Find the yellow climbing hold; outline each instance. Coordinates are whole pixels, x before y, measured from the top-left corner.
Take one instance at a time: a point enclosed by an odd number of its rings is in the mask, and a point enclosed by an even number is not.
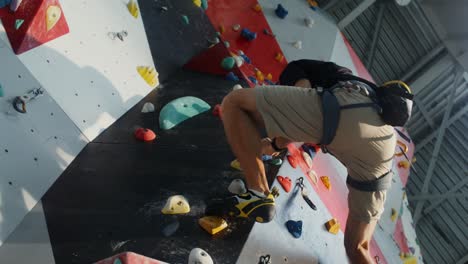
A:
[[[193,0],[193,2],[197,7],[201,7],[202,2],[200,1],[202,0]]]
[[[240,164],[240,162],[236,159],[232,161],[230,165],[231,165],[231,167],[238,170],[242,170]]]
[[[333,234],[337,234],[338,233],[340,229],[340,225],[337,219],[333,218],[325,223],[325,226],[328,231]]]
[[[140,75],[150,86],[154,88],[157,85],[158,81],[157,79],[158,75],[157,71],[152,67],[143,66],[139,66],[138,65],[137,70]]]
[[[61,10],[59,6],[52,6],[54,5],[47,7],[46,16],[46,23],[47,31],[51,30],[57,23],[61,16]]]
[[[175,195],[170,197],[169,197],[164,207],[161,211],[164,214],[185,214],[190,212],[190,207],[188,202],[184,196],[180,195]]]
[[[410,168],[410,164],[409,162],[405,160],[406,161],[402,161],[398,162],[398,167],[401,168],[407,169]]]
[[[329,190],[331,190],[331,184],[328,176],[321,176],[320,178],[325,187]]]
[[[271,73],[267,73],[269,74],[265,77],[269,80],[272,81],[273,77]]]
[[[130,13],[133,17],[138,18],[139,12],[139,10],[137,4],[135,0],[130,0],[127,5],[127,7]]]
[[[200,218],[198,222],[201,227],[206,231],[212,235],[213,235],[225,229],[228,225],[226,221],[223,218],[214,216],[207,216]]]
[[[393,208],[391,210],[391,219],[393,223],[396,219],[398,215],[397,211]]]

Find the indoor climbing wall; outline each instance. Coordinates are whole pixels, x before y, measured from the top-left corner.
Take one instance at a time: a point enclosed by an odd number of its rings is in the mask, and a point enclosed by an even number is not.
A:
[[[87,138],[83,135],[49,93],[16,56],[4,41],[0,39],[0,85],[3,91],[0,95],[0,169],[0,246],[4,240],[16,227],[27,213],[33,208],[50,186],[88,142]],[[43,93],[26,104],[26,113],[19,113],[13,106],[14,99],[40,87]],[[20,105],[18,110],[23,110]]]
[[[10,12],[7,7],[0,9],[1,24],[0,29],[0,119],[1,123],[0,154],[0,245],[84,147],[156,87],[159,83],[137,2],[115,1],[110,0],[94,1],[23,0],[16,12]],[[27,95],[15,101],[16,97]],[[26,103],[23,109],[22,98]]]

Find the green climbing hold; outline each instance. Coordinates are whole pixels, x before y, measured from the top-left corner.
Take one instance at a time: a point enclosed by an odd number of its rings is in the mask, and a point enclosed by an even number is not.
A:
[[[113,263],[114,264],[122,264],[122,261],[118,258],[116,258]]]
[[[202,0],[201,3],[201,8],[206,11],[208,7],[208,0]]]
[[[229,48],[230,47],[230,43],[228,41],[224,41],[224,44],[226,48]]]
[[[18,30],[24,22],[24,20],[22,19],[16,19],[15,24],[15,29]]]
[[[4,96],[4,92],[1,84],[0,85],[0,97],[3,97]]]
[[[182,15],[182,19],[184,23],[184,24],[189,25],[190,23],[188,16],[184,15]]]
[[[277,166],[282,165],[282,159],[280,158],[277,158],[273,159],[269,162],[272,164]]]
[[[221,67],[226,70],[231,70],[234,66],[236,62],[234,58],[232,57],[227,57],[223,59],[221,63]]]
[[[190,118],[207,111],[211,108],[206,102],[196,97],[186,96],[174,100],[165,105],[162,109],[160,113],[159,120],[160,127],[165,130],[171,129],[180,123]]]

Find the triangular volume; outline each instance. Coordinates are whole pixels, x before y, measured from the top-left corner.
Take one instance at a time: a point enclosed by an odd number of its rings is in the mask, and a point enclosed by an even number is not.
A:
[[[199,72],[226,76],[230,72],[232,72],[239,77],[244,77],[238,67],[234,66],[234,68],[227,70],[222,67],[222,63],[225,58],[232,56],[229,51],[222,42],[220,42],[197,55],[192,58],[188,63],[184,65],[184,68],[194,71]]]
[[[64,15],[62,9],[58,0],[24,0],[16,12],[7,14],[3,16],[2,21],[13,49],[16,54],[20,54],[68,33],[69,29]]]

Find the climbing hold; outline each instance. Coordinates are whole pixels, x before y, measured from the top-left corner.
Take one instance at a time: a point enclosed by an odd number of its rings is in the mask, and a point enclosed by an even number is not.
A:
[[[221,105],[219,104],[217,104],[213,109],[212,113],[213,115],[218,117],[221,118],[222,118],[222,112]]]
[[[261,12],[262,8],[261,8],[260,4],[257,4],[252,7],[254,11],[259,12]]]
[[[397,211],[393,208],[391,210],[391,221],[394,222],[395,222],[396,219],[398,215]]]
[[[314,158],[316,154],[316,150],[315,147],[311,146],[307,144],[304,144],[300,147],[306,152],[307,152],[312,159]]]
[[[237,84],[233,86],[232,90],[239,90],[244,88],[239,84]]]
[[[146,102],[143,106],[141,112],[144,113],[150,113],[155,111],[155,107],[152,103],[148,102]]]
[[[230,70],[234,67],[235,63],[235,59],[232,57],[226,57],[222,60],[221,65],[221,67],[226,70]]]
[[[297,41],[293,43],[293,46],[297,49],[302,49],[302,41]]]
[[[239,56],[234,56],[234,57],[236,64],[237,67],[241,67],[242,66],[244,61],[243,57]]]
[[[11,2],[11,0],[1,0],[0,3],[0,8],[2,8],[10,4]]]
[[[3,97],[4,95],[4,91],[2,86],[0,83],[0,97]]]
[[[24,22],[24,20],[22,19],[16,19],[15,22],[15,29],[18,30]]]
[[[289,193],[291,189],[292,186],[292,182],[290,178],[289,177],[277,176],[277,179],[280,184],[287,193]]]
[[[417,159],[416,157],[413,157],[411,162],[412,164],[416,163]]]
[[[201,7],[202,2],[200,1],[202,0],[193,0],[193,2],[197,7]]]
[[[12,12],[16,12],[20,5],[22,1],[23,0],[12,0],[10,4],[10,9]]]
[[[337,234],[338,233],[340,229],[340,225],[337,219],[333,218],[325,223],[325,226],[328,231],[329,232],[333,234]]]
[[[62,12],[59,6],[54,6],[52,5],[48,7],[46,13],[46,23],[47,31],[51,30],[57,23],[59,21]]]
[[[287,157],[288,161],[291,166],[291,167],[296,168],[297,166],[297,162],[295,158],[293,156],[289,155]]]
[[[229,72],[226,76],[226,79],[232,81],[237,81],[235,82],[239,81],[239,79],[233,72]]]
[[[274,165],[278,166],[282,164],[282,159],[280,158],[274,158],[276,159],[272,159],[270,163]]]
[[[193,248],[195,249],[192,249],[189,255],[189,257],[188,264],[212,264],[214,263],[212,259],[208,253],[202,249],[198,248]]]
[[[256,76],[257,80],[260,80],[258,81],[263,82],[265,78],[264,77],[263,73],[261,71],[257,70],[256,72]]]
[[[161,12],[168,11],[168,7],[164,6],[161,6],[160,9]]]
[[[156,135],[152,130],[144,128],[138,128],[134,133],[136,139],[143,141],[148,141],[146,142],[153,141],[156,137]]]
[[[310,170],[308,173],[309,178],[311,179],[313,183],[317,186],[318,181],[318,177],[314,170]]]
[[[328,176],[322,176],[320,177],[321,181],[328,190],[331,190],[331,184]]]
[[[186,96],[174,100],[165,105],[160,112],[159,121],[160,127],[165,130],[171,129],[180,123],[190,118],[205,112],[211,108],[206,102],[196,97]]]
[[[230,184],[228,187],[228,191],[231,193],[236,194],[243,194],[247,192],[247,190],[244,181],[240,179],[234,179]]]
[[[176,195],[169,197],[165,205],[162,209],[161,212],[164,214],[185,214],[190,212],[190,207],[188,202],[184,196],[180,195]]]
[[[302,154],[303,158],[309,169],[312,168],[313,163],[312,159],[308,153],[303,151],[302,150]]]
[[[259,259],[259,260],[258,264],[272,264],[270,255],[264,255],[266,256],[261,256]]]
[[[310,7],[314,10],[316,10],[317,6],[318,8],[318,3],[314,0],[307,0],[309,4]]]
[[[224,44],[227,49],[228,47],[229,49],[230,45],[229,41],[224,41]]]
[[[220,25],[219,28],[219,30],[220,34],[224,34],[225,33],[225,29],[224,25]]]
[[[409,247],[409,249],[412,255],[414,255],[416,251],[414,247]]]
[[[272,160],[272,156],[270,155],[262,155],[262,161],[268,161]]]
[[[285,224],[288,230],[291,234],[293,237],[298,238],[301,236],[302,232],[302,221],[299,220],[299,221],[288,220]]]
[[[236,159],[232,161],[230,165],[232,168],[236,169],[241,171],[242,170],[240,164],[240,162]]]
[[[398,167],[401,168],[407,169],[410,168],[410,164],[409,162],[405,160],[406,161],[402,161],[398,162]]]
[[[241,27],[239,24],[236,24],[232,26],[232,29],[235,31],[239,31]]]
[[[244,60],[242,61],[248,62],[246,63],[251,64],[251,60],[250,59],[247,55],[243,54],[238,55]]]
[[[258,82],[256,78],[252,76],[248,76],[248,78],[253,84],[257,84]]]
[[[269,79],[271,82],[273,77],[271,73],[268,73],[266,77],[268,81]]]
[[[283,19],[288,15],[288,11],[280,4],[279,3],[275,11],[276,15],[280,18]]]
[[[143,66],[139,66],[138,65],[137,70],[140,75],[146,82],[149,85],[153,88],[157,85],[158,79],[157,81],[158,73],[153,67]]]
[[[315,23],[315,22],[312,18],[308,17],[307,16],[304,20],[305,25],[310,28],[312,28]]]
[[[200,218],[198,222],[201,227],[206,231],[212,235],[213,235],[225,229],[228,225],[226,221],[223,218],[215,216],[207,216]]]
[[[138,18],[139,12],[137,4],[135,0],[130,0],[127,5],[127,8],[130,13],[134,18]]]
[[[174,216],[173,216],[163,224],[162,227],[161,231],[164,236],[167,237],[168,237],[174,234],[178,229],[180,225],[180,224],[176,217]]]
[[[208,0],[202,0],[201,2],[201,6],[204,11],[206,11],[208,7]]]
[[[275,60],[279,61],[277,62],[282,62],[282,61],[284,57],[281,53],[277,53],[276,57],[275,55]]]
[[[243,28],[241,32],[241,36],[249,41],[252,41],[256,39],[257,35],[257,33],[253,32],[246,28]]]
[[[190,23],[188,16],[184,15],[181,16],[183,22],[185,25],[189,25]]]

